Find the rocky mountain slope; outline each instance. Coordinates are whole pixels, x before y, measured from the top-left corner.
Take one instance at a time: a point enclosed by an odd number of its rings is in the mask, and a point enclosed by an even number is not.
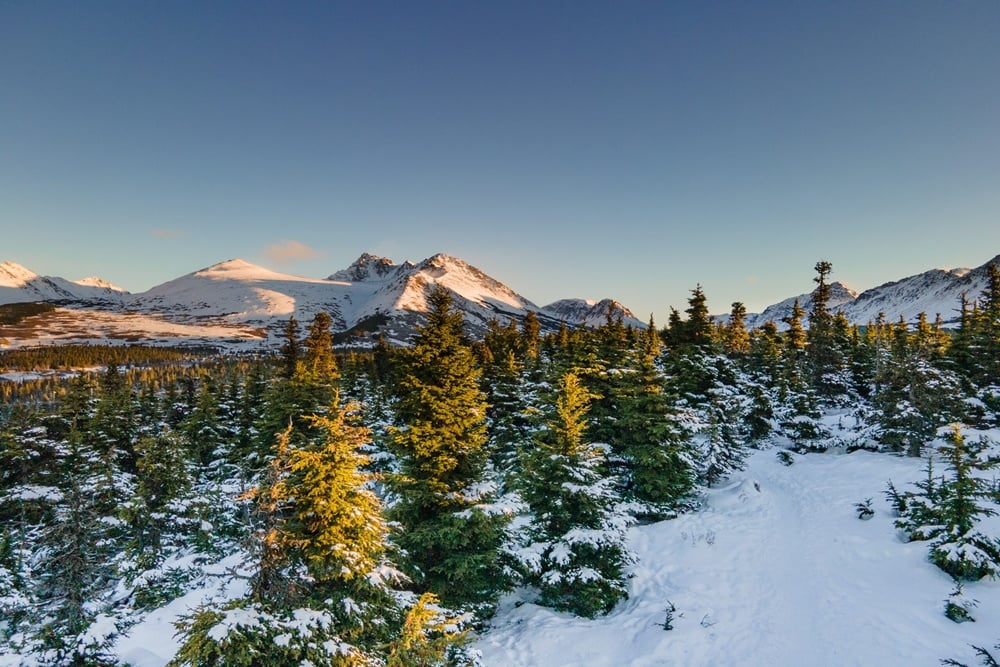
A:
[[[830,310],[843,313],[850,322],[863,325],[876,320],[881,313],[889,323],[901,318],[913,324],[923,312],[932,322],[939,314],[945,323],[957,322],[963,293],[970,303],[979,298],[988,284],[988,271],[991,264],[1000,265],[1000,254],[982,265],[976,268],[934,269],[884,284],[858,293],[839,282],[831,283]],[[801,307],[808,313],[812,306],[812,293],[789,298],[768,307],[761,313],[747,315],[747,327],[759,327],[769,320],[778,323],[781,329],[781,320],[791,314],[794,301],[798,299]]]
[[[52,301],[99,302],[122,303],[128,295],[126,291],[99,278],[91,277],[76,281],[71,281],[57,277],[41,276],[15,262],[5,261],[0,264],[0,304],[36,301]]]

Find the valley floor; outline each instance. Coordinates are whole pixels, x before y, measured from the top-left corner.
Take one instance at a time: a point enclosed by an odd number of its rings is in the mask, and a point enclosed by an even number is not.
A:
[[[731,665],[771,667],[794,666],[938,665],[945,656],[978,665],[970,644],[991,647],[1000,640],[1000,582],[983,581],[965,586],[966,597],[977,598],[976,623],[955,624],[943,615],[944,600],[954,588],[950,578],[926,560],[927,543],[903,543],[896,534],[889,506],[882,494],[890,477],[901,488],[922,477],[923,461],[865,452],[796,456],[793,467],[781,466],[773,449],[754,453],[745,470],[706,494],[705,507],[677,519],[632,529],[631,546],[638,556],[629,598],[607,616],[590,621],[528,604],[518,606],[514,595],[505,599],[491,629],[477,644],[488,667],[546,666],[630,667]],[[853,504],[872,496],[877,515],[869,521],[858,520]],[[662,629],[669,603],[676,607],[672,631]],[[992,518],[989,533],[1000,534],[1000,522]]]

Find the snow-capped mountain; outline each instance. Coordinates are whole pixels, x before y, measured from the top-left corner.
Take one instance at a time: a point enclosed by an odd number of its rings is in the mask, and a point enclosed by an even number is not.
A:
[[[278,319],[284,320],[293,315],[301,318],[324,309],[333,317],[335,327],[342,329],[348,326],[341,313],[340,303],[349,284],[278,273],[236,258],[213,265],[158,285],[143,293],[136,294],[129,305],[144,312],[159,313],[188,320],[192,318],[223,320],[229,323],[243,323],[265,327]]]
[[[230,324],[243,324],[273,328],[292,315],[305,321],[321,310],[330,313],[337,331],[349,330],[377,317],[393,339],[403,341],[428,307],[427,297],[435,286],[444,287],[452,293],[456,307],[463,312],[473,331],[483,328],[491,318],[520,317],[539,308],[501,283],[460,259],[439,254],[417,263],[396,264],[388,259],[366,253],[350,266],[324,279],[306,278],[278,273],[239,259],[229,260],[164,283],[134,297],[130,305],[145,312],[166,314],[183,319],[220,319]]]
[[[790,297],[768,307],[760,314],[748,314],[746,318],[746,327],[751,328],[758,327],[769,321],[776,322],[781,329],[783,320],[791,315],[796,300],[807,315],[811,311],[813,304],[813,293],[806,293],[794,297]],[[830,286],[830,299],[828,305],[829,309],[835,312],[842,310],[857,299],[858,293],[851,289],[841,282],[832,282]]]
[[[121,302],[128,292],[102,279],[95,277],[85,278],[79,281],[71,281],[57,277],[42,276],[14,262],[6,261],[0,263],[0,304],[36,301],[98,301]]]
[[[522,319],[529,311],[536,313],[544,331],[554,331],[562,321],[569,326],[599,326],[605,322],[609,311],[631,326],[646,326],[617,300],[562,299],[542,308],[462,259],[440,253],[419,262],[398,263],[366,252],[348,267],[323,278],[309,278],[276,272],[236,258],[195,271],[134,295],[96,277],[75,281],[39,275],[13,262],[0,262],[0,304],[36,301],[54,302],[60,306],[56,314],[27,320],[17,335],[5,335],[7,345],[106,340],[110,338],[144,340],[159,344],[202,343],[241,347],[275,346],[285,321],[292,315],[305,323],[321,310],[332,315],[335,330],[348,337],[378,331],[397,343],[404,343],[424,316],[430,291],[438,285],[450,291],[473,336],[481,335],[490,320]],[[882,314],[890,322],[902,317],[911,322],[923,311],[932,321],[939,312],[945,321],[955,321],[963,293],[971,302],[979,298],[988,282],[988,264],[1000,262],[1000,256],[975,269],[931,270],[858,293],[840,283],[832,283],[830,308],[863,325]],[[746,318],[749,327],[787,318],[796,298],[807,313],[812,304],[810,293],[782,301]]]
[[[609,309],[613,317],[622,319],[623,323],[635,327],[642,327],[647,325],[635,317],[631,310],[613,299],[604,299],[599,301],[580,299],[562,299],[542,307],[542,312],[560,321],[578,323],[590,327],[596,327],[605,323],[608,318]]]
[[[489,319],[507,316],[519,318],[539,308],[530,301],[463,260],[443,254],[437,254],[416,264],[408,262],[398,265],[385,258],[377,257],[366,253],[348,268],[332,275],[331,279],[354,278],[353,291],[368,298],[363,305],[358,303],[351,326],[369,317],[400,312],[421,313],[427,311],[427,297],[435,286],[444,287],[452,293],[456,306],[464,312],[467,321],[474,326],[484,326]]]
[[[404,343],[427,311],[430,291],[439,286],[451,292],[456,309],[462,312],[473,337],[482,334],[490,320],[522,319],[528,312],[535,312],[544,330],[555,330],[562,321],[571,326],[593,326],[604,322],[609,306],[629,324],[641,325],[624,306],[614,301],[566,300],[543,309],[481,270],[456,257],[438,254],[417,263],[407,261],[398,264],[387,258],[365,253],[349,266],[325,278],[309,278],[276,272],[240,259],[232,259],[189,273],[132,296],[98,277],[74,283],[58,278],[43,278],[18,265],[6,262],[0,269],[0,303],[24,301],[51,301],[60,303],[59,316],[25,323],[34,343],[79,340],[93,341],[109,337],[138,336],[157,343],[200,342],[253,347],[276,343],[285,322],[292,315],[304,323],[323,310],[331,315],[335,331],[351,335],[379,331],[395,342]]]
[[[829,306],[832,312],[842,312],[850,322],[863,325],[876,320],[881,315],[889,322],[899,321],[900,317],[913,324],[923,312],[931,322],[939,315],[945,323],[955,322],[959,318],[962,295],[971,303],[980,298],[988,283],[989,265],[994,264],[1000,266],[1000,254],[977,268],[935,269],[877,286],[858,294],[841,283],[831,283],[831,298]],[[762,313],[747,315],[747,327],[758,327],[770,320],[782,327],[782,319],[790,315],[795,299],[799,300],[800,305],[808,313],[812,305],[812,293],[789,298],[768,307]]]
[[[963,293],[971,301],[979,299],[988,283],[988,268],[990,264],[1000,264],[1000,255],[972,270],[962,268],[949,270],[935,269],[897,281],[887,283],[863,292],[845,309],[845,313],[853,322],[864,323],[875,320],[882,312],[889,322],[902,318],[908,322],[915,322],[922,311],[932,322],[939,313],[944,322],[955,322],[960,314],[960,305]]]

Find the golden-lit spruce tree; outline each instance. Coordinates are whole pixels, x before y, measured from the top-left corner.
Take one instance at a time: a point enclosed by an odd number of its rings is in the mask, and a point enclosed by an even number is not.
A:
[[[419,590],[436,593],[446,606],[489,606],[505,585],[498,556],[506,535],[507,515],[493,504],[495,488],[487,477],[486,400],[479,386],[480,371],[463,333],[463,316],[452,309],[451,294],[439,287],[430,294],[426,324],[418,328],[410,348],[401,353],[398,374],[399,399],[395,410],[399,426],[393,431],[391,444],[400,462],[400,472],[390,480],[398,500],[390,509],[390,518],[401,525],[397,541],[406,554],[406,569]]]
[[[627,597],[626,568],[632,559],[625,546],[625,531],[631,519],[617,509],[618,496],[614,479],[606,475],[606,453],[603,447],[591,443],[586,436],[588,411],[592,397],[575,374],[568,373],[559,381],[559,392],[545,408],[545,421],[534,448],[524,452],[522,494],[531,512],[531,523],[527,533],[527,545],[519,554],[529,582],[537,587],[541,604],[589,617],[608,612],[621,600]]]
[[[327,414],[309,417],[315,437],[293,446],[289,428],[280,434],[262,482],[251,494],[258,523],[254,546],[254,571],[248,596],[222,607],[200,609],[181,627],[186,639],[171,665],[235,667],[266,664],[281,665],[312,664],[342,667],[380,664],[380,659],[402,635],[405,612],[392,591],[403,577],[387,562],[388,530],[378,497],[368,488],[373,476],[362,471],[368,460],[359,450],[367,441],[367,430],[353,422],[358,406],[341,407],[336,396]]]

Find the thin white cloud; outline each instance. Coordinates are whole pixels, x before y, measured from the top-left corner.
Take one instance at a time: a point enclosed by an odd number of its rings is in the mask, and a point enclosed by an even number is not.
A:
[[[266,247],[264,253],[267,258],[276,263],[288,263],[293,261],[315,259],[321,257],[322,253],[298,241],[290,240],[284,240],[277,243],[272,244]]]

